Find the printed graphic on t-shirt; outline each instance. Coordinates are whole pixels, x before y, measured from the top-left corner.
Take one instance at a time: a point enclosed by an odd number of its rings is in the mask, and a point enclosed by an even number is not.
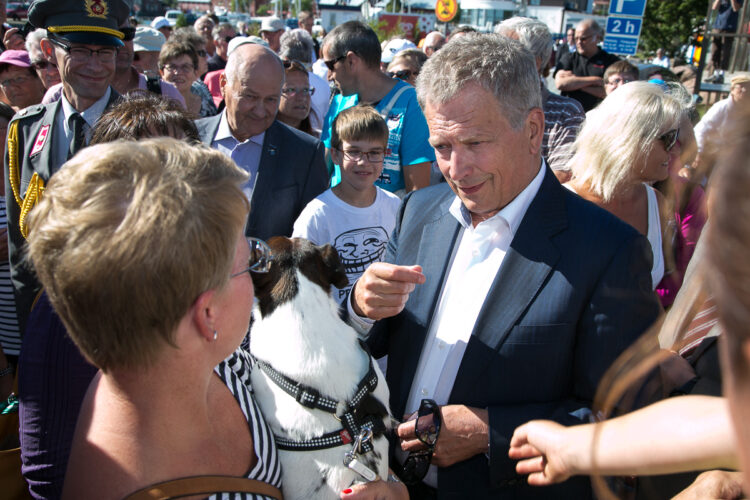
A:
[[[382,226],[374,226],[347,231],[338,235],[334,240],[333,245],[337,251],[350,283],[346,288],[338,290],[338,297],[343,298],[353,284],[370,264],[381,260],[388,240],[388,234]]]

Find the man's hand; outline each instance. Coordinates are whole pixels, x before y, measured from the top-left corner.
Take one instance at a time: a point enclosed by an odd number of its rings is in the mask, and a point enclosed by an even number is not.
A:
[[[517,428],[511,439],[509,453],[509,457],[520,461],[516,466],[516,471],[520,474],[528,474],[528,483],[537,486],[541,486],[559,483],[564,481],[574,474],[574,470],[566,458],[566,427],[551,421],[532,421]]]
[[[25,50],[25,41],[23,36],[18,28],[11,28],[6,30],[3,38],[3,43],[8,50]]]
[[[376,320],[394,316],[402,311],[410,293],[414,290],[416,284],[424,283],[425,279],[420,266],[398,266],[386,263],[373,263],[362,275],[355,284],[352,291],[352,308],[357,315]]]
[[[447,405],[441,407],[442,424],[431,463],[443,468],[468,459],[474,456],[488,451],[489,439],[489,423],[487,410],[459,405]],[[397,429],[397,433],[401,441],[401,448],[405,451],[416,451],[427,447],[417,439],[415,432],[415,421],[411,420],[399,425]]]
[[[692,484],[672,499],[675,500],[705,500],[709,499],[724,500],[731,500],[743,498],[742,473],[738,472],[730,472],[718,470],[714,470],[701,473]]]

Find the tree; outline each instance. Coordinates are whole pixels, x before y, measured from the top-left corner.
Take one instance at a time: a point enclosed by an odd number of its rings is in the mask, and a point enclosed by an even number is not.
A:
[[[708,7],[709,0],[649,0],[646,5],[640,40],[640,49],[648,53],[652,53],[661,46],[670,56],[679,53],[680,47],[689,43],[691,35],[694,29],[700,27],[705,21],[705,17]]]

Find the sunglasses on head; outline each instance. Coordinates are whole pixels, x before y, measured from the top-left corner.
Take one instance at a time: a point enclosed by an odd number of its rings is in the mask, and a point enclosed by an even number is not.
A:
[[[397,78],[403,80],[408,80],[413,75],[414,77],[418,76],[418,72],[414,72],[411,70],[406,69],[395,72],[386,72],[386,75],[392,78]]]
[[[664,149],[668,152],[673,148],[677,141],[679,134],[679,129],[672,129],[660,136],[658,140],[662,142]]]
[[[304,64],[299,61],[295,60],[284,59],[282,62],[283,66],[285,70],[288,70],[292,68],[302,71],[307,72],[307,71]]]
[[[136,28],[134,27],[122,27],[118,29],[123,33],[124,37],[123,36],[123,41],[132,41],[134,38],[136,32]]]
[[[442,421],[439,405],[432,399],[422,399],[420,406],[416,414],[415,425],[415,435],[426,447],[426,449],[410,452],[405,461],[402,468],[401,478],[405,484],[413,485],[422,481],[428,472],[439,435],[441,429]]]

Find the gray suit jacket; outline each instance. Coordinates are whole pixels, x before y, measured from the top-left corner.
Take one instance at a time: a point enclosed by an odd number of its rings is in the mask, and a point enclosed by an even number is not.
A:
[[[257,180],[252,196],[250,213],[246,227],[246,235],[266,239],[276,235],[291,236],[294,222],[306,205],[328,187],[329,181],[328,173],[324,161],[324,146],[320,141],[302,132],[275,120],[265,133]],[[211,147],[220,122],[221,114],[211,117],[197,120],[196,125],[203,143]]]
[[[11,277],[14,288],[19,326],[22,336],[32,303],[40,288],[30,264],[26,262],[24,249],[25,239],[20,232],[19,221],[21,208],[16,198],[24,199],[32,176],[36,173],[43,182],[45,186],[54,173],[67,161],[67,157],[59,157],[59,152],[55,150],[56,135],[64,132],[56,130],[55,117],[62,104],[60,99],[47,105],[34,105],[19,111],[13,118],[8,127],[11,131],[12,124],[17,123],[17,141],[12,145],[6,141],[6,151],[4,164],[5,182],[5,193],[8,227],[9,257],[11,268]],[[9,155],[12,147],[18,153],[13,177],[9,169]],[[106,108],[111,106],[121,97],[113,88]],[[16,194],[12,185],[15,184]]]

